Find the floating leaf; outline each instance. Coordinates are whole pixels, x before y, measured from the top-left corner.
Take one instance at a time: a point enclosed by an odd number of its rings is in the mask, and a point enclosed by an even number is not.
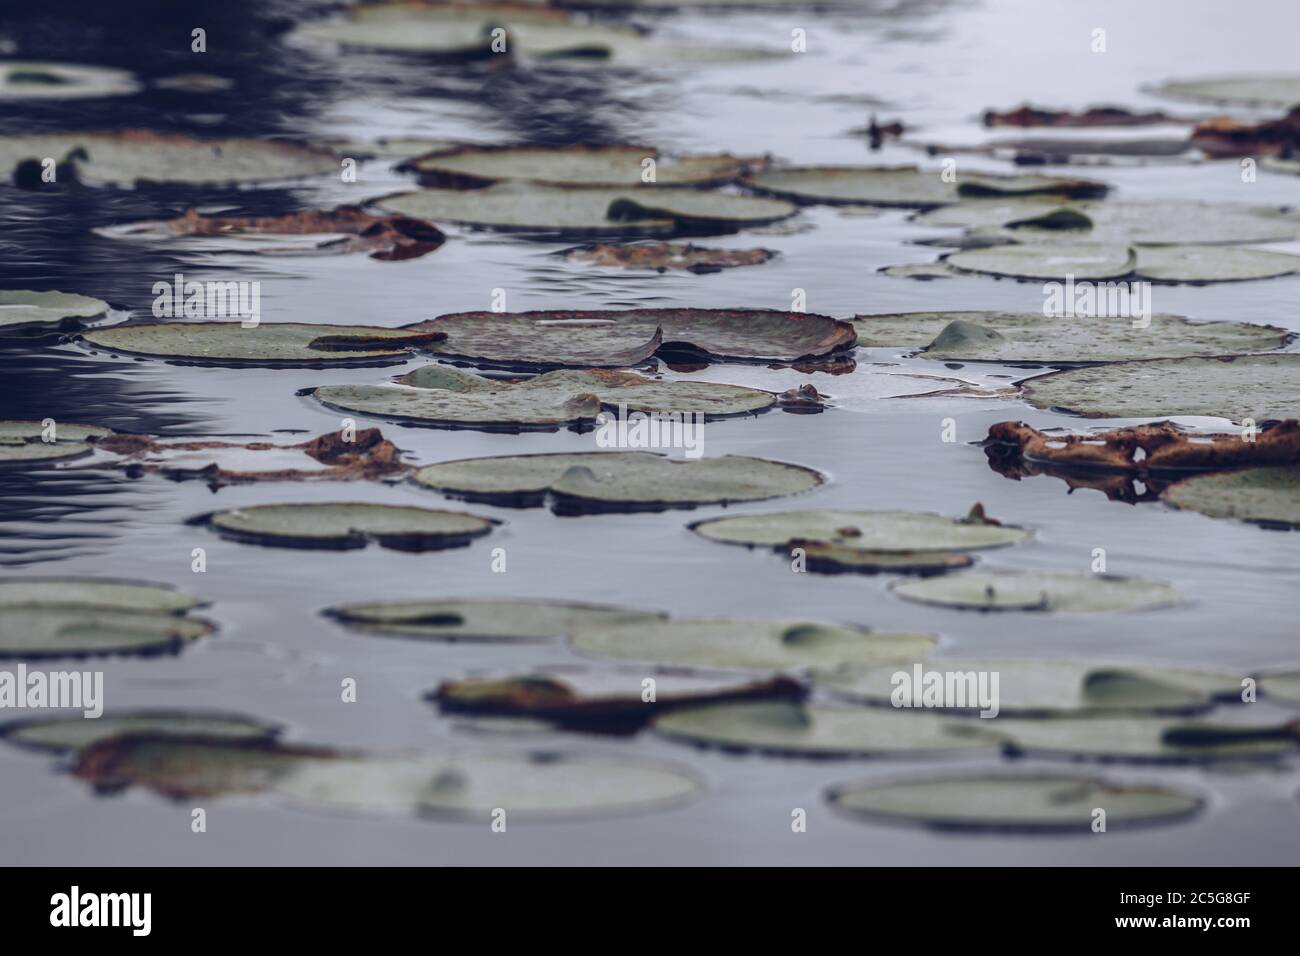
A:
[[[1293,107],[1284,117],[1255,123],[1242,122],[1230,117],[1214,117],[1197,124],[1191,135],[1191,143],[1213,158],[1280,155],[1289,157],[1300,144],[1300,107]]]
[[[550,186],[518,181],[508,181],[480,189],[425,189],[385,197],[377,201],[386,210],[421,219],[509,231],[549,234],[607,236],[661,236],[679,233],[705,234],[730,232],[783,220],[797,213],[797,207],[781,200],[692,189],[666,189],[575,187]]]
[[[1180,283],[1193,283],[1255,280],[1289,275],[1300,269],[1300,257],[1283,253],[1239,247],[1226,248],[1187,245],[1144,248],[1139,251],[1136,272],[1137,277],[1157,282]]]
[[[801,466],[746,456],[725,456],[675,460],[655,452],[621,451],[486,457],[447,462],[425,467],[414,475],[415,482],[457,498],[512,507],[535,507],[549,499],[556,513],[569,514],[609,511],[640,511],[761,500],[806,492],[825,481],[820,473]]]
[[[128,580],[62,577],[0,578],[0,608],[66,608],[148,612],[162,614],[178,614],[200,606],[203,602],[169,586]]]
[[[1273,758],[1295,751],[1300,745],[1295,729],[1283,726],[1262,726],[1194,723],[1155,717],[1088,717],[1066,718],[1058,717],[1044,720],[996,720],[997,728],[1009,738],[1008,751],[1015,755],[1039,755],[1136,761],[1146,763],[1189,763],[1228,759]]]
[[[1156,94],[1174,98],[1221,103],[1288,107],[1300,101],[1300,75],[1267,75],[1212,77],[1165,81],[1153,90]]]
[[[1094,107],[1081,112],[1063,111],[1032,107],[1026,104],[1016,109],[1004,112],[989,110],[984,112],[982,120],[984,125],[990,127],[1042,127],[1067,128],[1128,127],[1182,122],[1186,121],[1160,111],[1141,112],[1115,107]]]
[[[1091,418],[1139,418],[1185,415],[1214,416],[1239,421],[1249,417],[1259,422],[1275,419],[1300,418],[1300,355],[1288,354],[1169,359],[1122,363],[1066,370],[1028,379],[1022,386],[1023,397],[1037,408],[1061,410]]]
[[[937,279],[961,277],[966,274],[948,266],[944,261],[929,263],[914,263],[902,265],[885,267],[878,271],[893,277],[910,278],[922,281]]]
[[[962,774],[837,786],[828,791],[827,799],[841,811],[874,822],[920,825],[942,830],[1035,833],[1091,833],[1097,807],[1105,810],[1108,830],[1188,820],[1203,808],[1203,798],[1155,784],[1121,784],[1095,777],[1036,771],[1020,771],[1013,773],[966,772]]]
[[[943,261],[951,267],[966,271],[1023,279],[1054,279],[1064,281],[1068,276],[1077,281],[1110,279],[1130,275],[1137,266],[1137,255],[1128,246],[1087,243],[1060,243],[1032,245],[1006,245],[980,249],[963,250],[948,255]]]
[[[576,602],[478,599],[449,599],[436,601],[381,602],[333,607],[322,612],[353,629],[369,634],[419,640],[507,643],[540,641],[564,637],[580,626],[598,627],[634,621],[664,619],[663,613]]]
[[[1132,319],[1116,317],[1047,317],[1040,313],[1015,313],[995,311],[950,311],[855,316],[859,347],[901,347],[922,349],[921,357],[945,361],[980,361],[1057,363],[1126,361],[1145,358],[1235,354],[1265,351],[1283,347],[1294,335],[1284,329],[1241,322],[1192,322],[1180,316],[1153,314],[1141,328],[1134,328]],[[958,337],[944,334],[957,321],[995,332],[997,337]]]
[[[569,636],[573,646],[581,652],[606,657],[653,662],[659,664],[725,670],[745,669],[771,671],[818,666],[829,667],[844,663],[877,663],[889,661],[914,661],[927,654],[936,642],[928,634],[884,633],[853,626],[790,621],[699,619],[695,620],[639,621],[578,629]]]
[[[974,610],[1023,610],[1082,613],[1142,610],[1170,605],[1181,601],[1181,595],[1169,585],[1154,581],[1110,575],[1082,573],[988,573],[968,572],[936,578],[896,582],[892,588],[899,596],[919,603]]]
[[[942,719],[932,714],[906,713],[889,710],[809,705],[795,702],[748,702],[715,704],[678,710],[655,719],[654,729],[664,736],[693,744],[790,756],[817,757],[933,757],[982,749],[992,751],[1001,744],[1001,737],[980,721]]]
[[[1266,672],[1258,675],[1259,689],[1270,699],[1276,699],[1292,704],[1300,704],[1300,670]]]
[[[433,347],[440,355],[487,365],[534,368],[581,367],[632,364],[657,352],[661,357],[690,363],[726,360],[784,362],[827,356],[852,348],[857,340],[852,324],[817,314],[756,309],[684,309],[545,311],[514,313],[472,312],[449,314],[408,328],[413,332],[445,333],[446,340]]]
[[[50,291],[0,290],[0,332],[36,327],[52,327],[60,329],[78,324],[75,320],[100,316],[109,310],[109,304],[96,298],[75,294]]]
[[[0,467],[14,466],[18,467],[56,463],[83,457],[92,451],[91,445],[73,442],[11,441],[0,440]]]
[[[602,408],[682,416],[703,415],[710,419],[755,413],[772,407],[777,399],[770,393],[740,386],[703,382],[654,379],[634,373],[600,369],[553,371],[518,383],[488,379],[443,366],[426,366],[401,377],[397,386],[337,385],[317,387],[311,394],[329,407],[396,420],[449,427],[507,430],[591,426]]]
[[[0,62],[0,100],[86,99],[137,93],[140,87],[130,72],[111,68],[60,63],[7,60]]]
[[[687,271],[697,274],[715,273],[730,268],[761,264],[772,259],[777,254],[767,249],[734,249],[706,248],[688,244],[643,241],[630,243],[589,245],[562,250],[567,261],[587,263],[603,267],[633,269],[648,269],[660,272],[673,271]]]
[[[1300,466],[1251,467],[1243,470],[1201,475],[1179,481],[1164,490],[1163,499],[1178,508],[1195,511],[1213,518],[1225,518],[1257,523],[1272,527],[1300,527]]]
[[[129,734],[218,737],[234,739],[274,739],[280,732],[279,726],[239,715],[216,712],[173,710],[139,710],[120,712],[90,720],[83,718],[40,718],[14,721],[0,725],[0,739],[21,747],[57,753],[76,751],[108,738]]]
[[[129,654],[146,655],[177,652],[185,644],[213,632],[213,626],[204,621],[167,614],[68,604],[63,606],[0,606],[0,658],[34,659]]]
[[[496,521],[469,514],[416,507],[366,503],[296,503],[292,504],[260,505],[212,513],[197,520],[212,527],[224,536],[248,543],[284,547],[342,549],[362,548],[372,540],[387,548],[414,552],[458,547],[490,532]]]
[[[425,330],[301,323],[259,323],[245,328],[241,322],[174,322],[166,323],[136,323],[95,330],[82,334],[84,342],[124,354],[173,359],[193,364],[262,366],[269,367],[292,366],[322,367],[331,365],[392,364],[410,358],[415,350],[424,350],[443,337],[440,333]]]

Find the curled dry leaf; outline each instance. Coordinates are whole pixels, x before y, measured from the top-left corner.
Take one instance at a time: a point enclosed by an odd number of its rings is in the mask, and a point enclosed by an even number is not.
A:
[[[1191,142],[1212,157],[1269,156],[1290,157],[1300,146],[1300,106],[1296,106],[1279,119],[1254,123],[1242,122],[1226,116],[1215,117],[1198,124],[1192,132]]]
[[[724,269],[765,263],[777,255],[773,251],[761,248],[747,249],[711,249],[688,244],[646,241],[616,244],[597,244],[575,247],[561,252],[568,261],[588,263],[602,267],[636,269],[650,269],[659,271],[680,270],[700,274],[719,272]]]

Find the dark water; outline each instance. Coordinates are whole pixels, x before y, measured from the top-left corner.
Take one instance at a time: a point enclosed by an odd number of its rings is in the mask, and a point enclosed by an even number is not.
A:
[[[976,442],[993,422],[1020,417],[1041,428],[1070,421],[1006,399],[891,399],[934,386],[915,374],[997,385],[1025,376],[1025,369],[945,366],[877,349],[848,377],[718,365],[693,377],[780,389],[811,380],[840,406],[817,417],[773,414],[706,427],[707,454],[748,453],[818,467],[833,479],[796,506],[964,512],[979,499],[993,515],[1034,529],[1034,541],[986,557],[985,568],[1087,570],[1094,547],[1106,548],[1109,571],[1168,580],[1190,598],[1176,609],[1120,616],[972,615],[902,603],[882,577],[795,575],[776,557],[710,545],[682,527],[723,510],[574,518],[475,506],[507,523],[488,543],[441,554],[283,552],[228,543],[182,522],[202,510],[262,502],[349,499],[439,506],[440,496],[413,487],[264,485],[220,490],[103,470],[0,472],[0,569],[9,574],[116,575],[173,583],[208,598],[222,633],[174,658],[104,663],[109,707],[208,706],[283,721],[292,739],[391,749],[512,748],[537,742],[680,761],[704,778],[705,792],[689,806],[636,818],[511,828],[506,839],[467,825],[319,815],[243,800],[209,806],[209,834],[190,834],[188,809],[142,794],[98,800],[39,755],[0,749],[0,860],[11,863],[1064,863],[1280,864],[1297,860],[1300,773],[1113,768],[1114,777],[1172,782],[1210,795],[1207,812],[1183,826],[1085,839],[954,837],[852,823],[831,814],[820,795],[831,784],[940,766],[922,761],[816,763],[694,752],[647,735],[616,742],[555,735],[516,740],[465,733],[420,702],[421,692],[475,668],[520,670],[573,659],[565,648],[422,644],[359,638],[317,615],[322,606],[351,601],[449,596],[570,598],[666,609],[678,615],[805,617],[940,634],[943,653],[1173,662],[1242,670],[1297,660],[1300,538],[1144,504],[1129,506],[1045,477],[1012,482],[991,471]],[[150,91],[86,104],[4,105],[0,132],[133,126],[216,134],[367,138],[398,135],[504,142],[649,142],[668,150],[768,151],[797,163],[914,163],[919,154],[896,144],[874,153],[849,131],[874,111],[931,130],[970,134],[981,109],[1019,105],[1168,107],[1139,88],[1173,75],[1292,69],[1299,11],[1288,2],[1047,4],[1030,0],[865,5],[862,14],[684,14],[638,18],[681,39],[718,45],[788,47],[792,28],[807,30],[808,52],[785,61],[635,72],[555,65],[514,70],[285,45],[285,28],[328,4],[280,2],[173,3],[5,5],[0,30],[22,56],[129,67],[145,81],[191,71],[229,77],[235,88],[211,95]],[[775,248],[782,257],[761,267],[708,276],[605,274],[555,259],[556,246],[458,230],[436,254],[410,262],[256,257],[106,240],[90,229],[198,206],[261,214],[366,200],[403,183],[383,161],[363,163],[359,183],[319,182],[261,190],[67,189],[36,194],[0,187],[0,283],[9,288],[55,288],[100,296],[122,312],[148,315],[153,284],[174,274],[261,281],[263,320],[395,325],[489,305],[492,289],[506,289],[510,310],[667,305],[788,307],[793,288],[806,290],[808,311],[835,314],[954,308],[1041,309],[1039,286],[973,278],[921,284],[878,274],[880,266],[933,259],[933,250],[905,243],[932,235],[896,210],[868,218],[812,207],[794,221],[803,231],[721,237],[710,244]],[[337,430],[340,418],[294,392],[324,383],[381,382],[402,369],[214,370],[108,356],[50,337],[0,346],[0,418],[52,418],[168,435]],[[1300,180],[1274,175],[1243,185],[1234,163],[1073,171],[1108,179],[1124,198],[1192,198],[1269,204],[1300,201]],[[1300,277],[1272,281],[1155,289],[1155,311],[1299,326]],[[593,438],[566,433],[513,436],[403,428],[377,423],[419,463],[494,454],[591,449]],[[500,545],[510,556],[507,575],[490,573],[490,550]],[[358,704],[338,703],[339,680],[358,679]],[[809,810],[808,834],[790,834],[791,807]],[[208,29],[208,54],[189,52],[191,27]],[[190,573],[192,548],[207,548],[208,573]],[[1108,53],[1089,52],[1093,28],[1108,29]],[[959,443],[940,442],[941,420],[955,418]]]

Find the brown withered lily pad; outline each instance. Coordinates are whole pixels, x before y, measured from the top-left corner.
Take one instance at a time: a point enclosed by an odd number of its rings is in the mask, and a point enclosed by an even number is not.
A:
[[[617,244],[598,244],[576,247],[561,251],[568,261],[586,263],[609,268],[644,269],[661,272],[674,271],[687,271],[697,274],[715,273],[730,268],[762,264],[773,258],[777,253],[763,248],[745,249],[706,248],[689,244],[643,241]]]
[[[1253,123],[1244,122],[1228,117],[1214,117],[1196,125],[1191,136],[1191,143],[1212,157],[1273,156],[1290,156],[1300,145],[1300,106],[1296,106],[1280,119]]]
[[[1039,108],[1028,105],[1005,112],[989,110],[983,114],[983,125],[990,127],[1044,127],[1067,128],[1126,127],[1186,122],[1190,120],[1172,116],[1162,111],[1139,112],[1119,107],[1094,107],[1080,112]]]
[[[626,733],[637,731],[656,716],[689,706],[750,700],[801,700],[807,693],[803,685],[785,675],[762,679],[743,677],[719,677],[641,670],[597,670],[570,666],[510,677],[478,677],[444,682],[425,696],[444,712],[536,718],[564,728],[591,732]]]
[[[309,247],[261,248],[254,250],[264,254],[302,254],[306,252],[329,254],[368,253],[370,258],[382,261],[397,261],[421,257],[439,248],[447,238],[432,223],[399,215],[377,216],[353,206],[342,206],[328,211],[307,211],[267,217],[234,217],[201,215],[193,207],[178,218],[140,222],[98,230],[109,237],[151,239],[189,236],[242,238],[261,235],[330,236]]]
[[[712,309],[668,308],[590,311],[544,311],[517,313],[473,312],[451,314],[408,327],[411,332],[442,333],[447,339],[433,347],[438,354],[487,366],[539,369],[567,367],[605,367],[635,364],[655,354],[670,362],[744,361],[789,363],[828,356],[852,349],[858,340],[852,324],[821,315],[760,309]]]
[[[469,514],[417,507],[356,502],[313,502],[307,503],[257,505],[200,515],[189,523],[204,525],[233,540],[266,546],[339,550],[362,548],[373,541],[384,547],[402,551],[415,552],[461,547],[490,532],[499,521]]]

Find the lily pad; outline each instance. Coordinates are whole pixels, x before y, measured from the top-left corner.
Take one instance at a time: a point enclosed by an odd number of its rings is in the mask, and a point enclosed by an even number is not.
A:
[[[149,182],[200,185],[222,185],[290,180],[339,172],[339,161],[332,152],[292,143],[258,139],[200,139],[181,134],[131,130],[127,131],[17,135],[0,139],[0,171],[10,171],[22,161],[50,158],[71,163],[77,177],[82,183],[126,185]]]
[[[895,582],[892,590],[902,598],[920,603],[956,608],[988,611],[1007,610],[1025,610],[1070,613],[1089,613],[1144,610],[1178,603],[1183,598],[1174,588],[1161,582],[1110,575],[1083,573],[988,573],[968,572],[936,578]]]
[[[1195,511],[1210,517],[1241,520],[1271,527],[1300,527],[1300,466],[1274,466],[1198,475],[1172,484],[1163,492],[1163,499],[1178,508]]]
[[[943,261],[951,267],[965,271],[1022,279],[1064,280],[1069,276],[1077,280],[1097,280],[1112,279],[1131,275],[1137,266],[1138,256],[1128,246],[1085,243],[1054,243],[1029,245],[1005,245],[979,249],[961,250],[948,255]]]
[[[924,671],[945,674],[997,674],[998,728],[1003,728],[1003,716],[1046,717],[1065,715],[1131,713],[1184,714],[1207,710],[1220,700],[1239,699],[1241,678],[1231,674],[1159,666],[1034,659],[941,659],[929,659]],[[870,668],[846,667],[816,673],[815,682],[848,699],[886,707],[893,707],[894,677],[901,670],[913,679],[912,671],[896,665]],[[973,702],[965,713],[978,713],[981,708]],[[945,713],[964,712],[947,706]]]
[[[130,654],[148,655],[178,652],[183,645],[213,632],[212,625],[204,621],[170,614],[110,609],[90,606],[37,606],[12,605],[0,607],[0,658],[35,659]]]
[[[90,720],[83,718],[41,718],[15,721],[0,725],[0,739],[23,748],[58,753],[77,751],[105,739],[128,734],[217,737],[235,739],[272,739],[279,735],[280,727],[240,715],[215,712],[176,710],[137,710],[120,712]]]
[[[918,825],[949,831],[1091,834],[1095,808],[1105,809],[1107,830],[1176,822],[1194,817],[1204,806],[1204,798],[1155,784],[1119,784],[1102,778],[1036,771],[1020,771],[1013,773],[970,772],[882,782],[877,781],[833,787],[826,796],[841,812],[873,822]]]
[[[1003,740],[982,721],[948,720],[926,713],[905,713],[885,710],[812,705],[795,702],[744,702],[715,704],[677,710],[657,718],[653,724],[657,733],[683,742],[732,750],[805,757],[920,757],[932,759],[945,754],[997,749]]]
[[[1176,98],[1216,103],[1288,107],[1300,101],[1300,75],[1272,74],[1197,78],[1165,81],[1153,90],[1156,94]]]
[[[0,440],[0,467],[53,464],[82,457],[91,453],[92,449],[90,445],[76,442],[9,441]]]
[[[1121,363],[1061,371],[1029,379],[1022,386],[1023,397],[1037,408],[1061,410],[1091,418],[1141,418],[1187,415],[1225,417],[1237,422],[1249,417],[1258,422],[1300,417],[1300,355],[1286,353],[1270,355],[1167,359]]]
[[[1300,704],[1300,670],[1277,670],[1258,674],[1259,688],[1268,698],[1284,701],[1290,704]]]
[[[534,642],[564,637],[580,626],[598,627],[635,621],[665,619],[665,614],[596,604],[536,600],[448,599],[436,601],[381,602],[333,607],[322,612],[350,628],[368,634],[417,640],[499,643]]]
[[[1116,362],[1148,358],[1240,354],[1282,348],[1294,334],[1276,327],[1240,322],[1192,322],[1178,315],[1152,314],[1149,325],[1135,329],[1131,319],[1115,317],[1052,318],[1039,313],[1016,313],[993,311],[950,311],[855,316],[859,347],[901,347],[921,349],[921,357],[945,361],[982,361],[1064,363]],[[956,321],[997,333],[981,339],[943,335]]]
[[[543,311],[516,313],[473,312],[449,314],[408,328],[413,332],[444,333],[447,339],[433,347],[438,354],[484,365],[531,368],[584,367],[608,365],[631,358],[638,362],[656,353],[662,358],[693,362],[715,361],[790,362],[829,355],[852,348],[857,340],[852,324],[821,315],[758,309],[667,309]]]
[[[798,207],[782,200],[693,189],[612,188],[552,186],[522,181],[506,181],[481,189],[428,189],[392,195],[376,200],[386,210],[421,219],[466,225],[502,231],[568,235],[615,236],[663,236],[681,233],[699,234],[724,233],[780,221],[794,215]]]
[[[84,99],[133,94],[141,88],[131,72],[103,67],[47,62],[0,60],[0,100]]]
[[[605,657],[652,662],[658,664],[720,670],[782,670],[853,663],[912,662],[926,655],[935,644],[934,638],[926,634],[884,633],[854,626],[788,621],[717,619],[694,619],[690,620],[646,621],[576,629],[569,638],[574,648],[583,653]]]
[[[262,366],[266,367],[389,364],[409,359],[415,350],[424,350],[443,337],[440,333],[422,330],[306,323],[261,323],[245,328],[241,322],[210,322],[133,323],[85,332],[81,338],[90,344],[124,354],[171,359],[193,364]]]
[[[955,202],[964,195],[1021,195],[1043,193],[1071,196],[1104,195],[1107,186],[1097,182],[1036,175],[1003,177],[993,176],[965,176],[958,182],[944,181],[940,170],[922,170],[915,167],[814,167],[810,166],[765,170],[747,176],[743,182],[755,191],[804,203],[857,204],[929,208]]]
[[[676,271],[687,271],[697,274],[715,273],[730,268],[762,264],[776,257],[776,252],[761,248],[743,249],[706,248],[688,244],[643,241],[617,244],[598,244],[576,247],[561,251],[568,261],[613,268],[654,270],[659,272]]]
[[[806,492],[826,480],[820,473],[806,467],[752,457],[732,455],[676,460],[654,452],[620,451],[487,457],[446,462],[426,467],[415,474],[414,482],[463,500],[515,507],[536,507],[550,499],[552,509],[563,514],[609,511],[659,510],[762,500]]]
[[[146,612],[162,614],[180,614],[203,605],[202,601],[169,586],[128,580],[64,577],[0,578],[0,608],[52,608]]]
[[[1008,750],[1012,755],[1051,756],[1175,764],[1258,758],[1272,759],[1300,749],[1300,739],[1292,727],[1201,723],[1154,717],[1063,717],[1043,720],[996,720],[997,728],[1008,737]]]
[[[492,819],[494,810],[505,809],[509,819],[546,819],[653,810],[689,797],[699,789],[696,780],[666,766],[549,752],[439,756],[374,754],[256,740],[235,741],[216,738],[135,735],[104,740],[81,751],[72,773],[104,793],[137,787],[175,799],[213,798],[264,794],[309,809],[438,817],[478,822]]]
[[[303,503],[253,506],[214,513],[198,519],[227,537],[249,543],[282,547],[341,549],[363,548],[371,541],[392,549],[415,552],[460,547],[490,532],[497,521],[469,514],[416,507],[353,502],[349,503]]]
[[[751,414],[768,409],[777,402],[771,393],[740,386],[691,381],[657,380],[633,373],[599,369],[554,371],[518,383],[492,380],[443,366],[427,366],[401,377],[399,386],[337,385],[317,387],[312,393],[317,400],[332,408],[395,420],[447,427],[504,430],[575,428],[593,425],[602,408],[650,413],[671,413],[686,416],[698,414],[711,419]]]
[[[77,324],[75,320],[100,316],[109,310],[109,304],[99,299],[77,294],[49,291],[0,290],[0,332],[37,327],[63,328]]]
[[[1196,283],[1253,280],[1279,277],[1295,273],[1300,267],[1300,256],[1251,248],[1186,245],[1139,249],[1136,274],[1140,278],[1163,283]]]

